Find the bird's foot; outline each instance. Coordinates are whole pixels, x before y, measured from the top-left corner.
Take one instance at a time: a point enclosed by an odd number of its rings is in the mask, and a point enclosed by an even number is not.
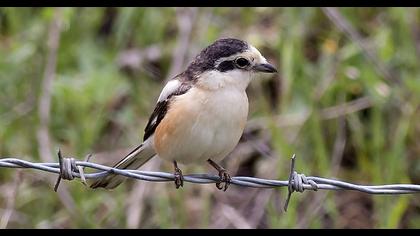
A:
[[[231,182],[231,177],[229,173],[221,166],[216,163],[210,159],[208,159],[207,162],[216,169],[219,173],[219,175],[220,179],[218,183],[216,183],[216,187],[220,190],[226,191]]]
[[[220,190],[226,191],[231,182],[231,177],[229,173],[224,169],[220,169],[222,170],[219,170],[219,174],[220,180],[217,184],[216,182],[216,187]]]
[[[183,187],[183,179],[184,181],[183,175],[181,169],[179,169],[176,162],[174,160],[174,170],[175,168],[174,177],[174,181],[176,189],[180,188],[178,187]]]

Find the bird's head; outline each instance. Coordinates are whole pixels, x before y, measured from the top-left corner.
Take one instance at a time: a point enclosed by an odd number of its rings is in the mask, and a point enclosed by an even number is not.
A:
[[[244,41],[232,38],[226,38],[224,39],[219,39],[201,51],[190,64],[185,72],[189,78],[196,80],[198,84],[208,87],[209,89],[214,88],[216,89],[225,86],[232,85],[244,90],[248,85],[251,79],[258,73],[274,73],[278,71],[269,63],[267,61],[256,48]]]

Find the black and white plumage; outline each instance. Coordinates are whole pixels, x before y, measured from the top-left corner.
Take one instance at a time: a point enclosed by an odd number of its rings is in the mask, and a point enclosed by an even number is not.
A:
[[[208,161],[220,171],[225,170],[211,160],[219,161],[229,154],[237,144],[245,127],[248,111],[248,100],[245,90],[252,78],[259,72],[273,73],[277,71],[272,67],[255,47],[239,39],[228,38],[218,40],[201,51],[189,65],[187,69],[169,81],[163,89],[146,126],[143,142],[113,167],[124,169],[137,169],[157,154],[161,158],[173,162],[179,176],[180,172],[175,162],[187,164],[192,163],[198,163]],[[110,189],[117,187],[125,178],[112,174],[94,182],[91,186],[93,188],[102,187]]]
[[[229,38],[218,40],[203,50],[201,52],[188,67],[187,70],[170,80],[161,93],[156,106],[146,126],[143,140],[145,140],[152,135],[156,127],[163,118],[169,104],[169,100],[174,96],[182,95],[188,91],[196,81],[199,75],[206,71],[216,69],[223,72],[234,69],[233,60],[227,61],[216,67],[216,61],[221,58],[225,58],[235,54],[243,52],[248,49],[248,44],[241,40]],[[228,67],[225,65],[229,64]]]

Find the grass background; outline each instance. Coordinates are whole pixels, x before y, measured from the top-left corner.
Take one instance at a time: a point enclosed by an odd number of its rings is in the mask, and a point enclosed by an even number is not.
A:
[[[250,108],[248,127],[240,143],[223,164],[234,174],[276,179],[287,179],[291,154],[298,154],[297,170],[302,173],[366,184],[420,183],[420,63],[420,12],[418,8],[349,8],[331,9],[309,8],[5,8],[0,9],[0,157],[20,157],[32,161],[55,161],[55,153],[59,146],[66,155],[81,158],[92,152],[96,163],[112,163],[141,141],[144,127],[165,81],[183,70],[201,49],[220,37],[235,37],[248,41],[260,50],[279,70],[278,75],[254,80],[248,89]],[[172,183],[154,183],[128,181],[113,191],[91,190],[76,181],[62,183],[58,194],[53,192],[54,175],[30,170],[1,169],[0,174],[0,228],[13,228],[244,228],[415,228],[420,226],[420,200],[419,195],[375,196],[354,192],[308,192],[293,195],[287,214],[282,209],[287,189],[267,190],[232,187],[225,193],[218,191],[214,185],[195,185],[186,183],[183,189],[176,190]],[[156,158],[142,169],[172,171],[172,165]],[[180,166],[185,173],[215,172],[206,166]]]

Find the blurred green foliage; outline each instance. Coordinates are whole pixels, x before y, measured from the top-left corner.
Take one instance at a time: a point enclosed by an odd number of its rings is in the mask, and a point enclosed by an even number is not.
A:
[[[420,62],[420,9],[392,8],[343,8],[338,10],[364,38],[364,42],[376,51],[377,60],[399,78],[400,84],[387,80],[378,72],[357,43],[348,37],[318,8],[210,8],[188,9],[166,8],[62,8],[60,14],[62,28],[57,56],[56,76],[52,88],[51,120],[48,126],[54,153],[59,146],[69,155],[80,157],[92,152],[104,152],[138,144],[141,140],[142,132],[165,80],[175,74],[168,74],[173,63],[174,52],[183,39],[179,25],[183,14],[196,11],[189,19],[193,22],[185,58],[187,64],[199,50],[218,38],[228,36],[244,39],[256,46],[280,71],[279,76],[253,81],[249,89],[250,105],[250,121],[263,118],[258,127],[269,136],[269,145],[275,158],[258,157],[257,164],[252,164],[259,177],[284,179],[288,178],[289,158],[294,152],[299,156],[297,169],[304,174],[333,177],[364,184],[420,183]],[[39,128],[38,107],[48,50],[49,25],[54,18],[55,8],[0,8],[0,157],[18,157],[41,162],[36,132]],[[270,191],[269,199],[258,206],[265,211],[257,223],[252,222],[253,214],[241,214],[256,227],[278,228],[303,227],[319,228],[332,227],[414,228],[420,226],[420,199],[418,195],[392,196],[371,196],[350,192],[328,193],[321,203],[322,209],[312,217],[306,208],[322,192],[295,194],[286,214],[277,207],[279,199],[284,200],[286,190]],[[127,211],[131,206],[129,195],[133,183],[123,184],[113,192],[89,190],[76,181],[66,183],[79,215],[75,217],[65,208],[46,177],[47,173],[25,170],[17,187],[12,212],[7,228],[71,228],[130,227]],[[215,206],[220,202],[227,204],[237,197],[219,192],[214,186],[207,188],[188,184],[181,190],[176,190],[171,183],[143,183],[149,194],[136,204],[142,206],[142,217],[136,226],[149,228],[218,227],[215,220],[220,213]],[[1,169],[0,176],[0,220],[7,210],[11,195],[6,189],[12,189],[16,170]],[[365,97],[369,102],[367,108],[347,113],[343,116],[334,116],[338,110],[327,109]],[[302,120],[296,124],[280,124],[276,118],[294,114],[292,121]],[[275,167],[276,175],[270,176],[257,171],[267,164]],[[135,65],[121,62],[132,52],[141,58]],[[245,194],[251,190],[233,187],[229,191]],[[337,140],[346,142],[343,150],[337,149]],[[209,171],[202,167],[191,167],[194,172]],[[157,52],[150,56],[145,52],[151,48]],[[337,156],[342,160],[334,165],[333,156]],[[224,227],[237,227],[233,222]],[[298,223],[303,219],[307,220],[306,224]],[[333,118],[324,118],[332,113]],[[332,173],[336,166],[339,172]],[[161,169],[170,168],[163,164]]]

